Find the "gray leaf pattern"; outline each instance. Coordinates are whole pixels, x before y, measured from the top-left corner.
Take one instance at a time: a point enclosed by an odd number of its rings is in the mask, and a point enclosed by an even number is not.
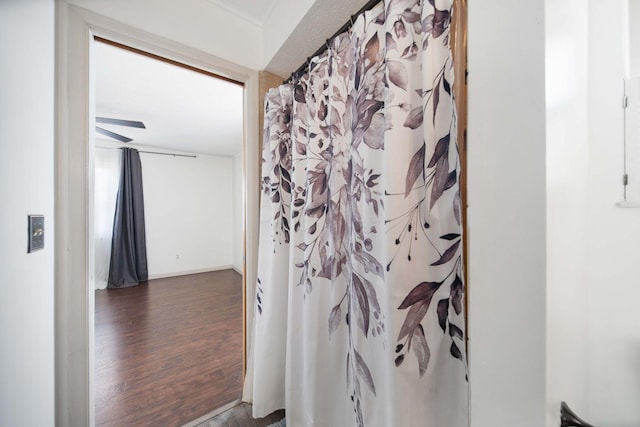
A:
[[[430,350],[427,342],[425,336],[423,327],[420,325],[414,329],[411,342],[411,347],[416,357],[418,362],[419,372],[420,376],[424,375],[428,366],[430,359]]]
[[[286,250],[292,252],[290,272],[307,302],[319,289],[330,287],[334,299],[326,310],[326,326],[331,342],[345,336],[346,382],[356,425],[363,427],[367,416],[362,394],[375,397],[380,390],[377,373],[369,366],[379,366],[382,357],[388,357],[387,340],[395,340],[394,369],[403,369],[412,359],[420,379],[429,372],[431,358],[430,339],[449,339],[451,356],[462,361],[465,371],[462,305],[464,291],[461,245],[461,208],[458,182],[460,164],[456,143],[456,116],[453,95],[453,67],[448,42],[450,10],[438,10],[435,3],[415,0],[388,0],[357,18],[351,31],[335,37],[326,53],[310,60],[307,72],[292,81],[266,94],[262,177],[263,209],[267,209],[272,223],[261,231],[271,233],[273,251]],[[394,282],[392,277],[402,277],[402,269],[414,269],[423,275],[419,283]],[[268,296],[268,286],[259,285],[259,301]],[[403,298],[386,305],[386,298]],[[257,311],[262,316],[264,307],[258,302]]]
[[[408,92],[399,91],[395,93],[394,103],[413,106],[401,118],[403,127],[412,130],[422,130],[423,139],[409,160],[403,189],[387,189],[391,205],[404,204],[407,209],[391,216],[386,222],[389,230],[401,230],[399,234],[389,236],[396,248],[387,266],[387,271],[393,271],[394,264],[399,263],[404,267],[413,261],[412,251],[416,251],[417,242],[423,241],[432,256],[428,264],[433,268],[430,273],[436,281],[424,281],[414,286],[399,306],[399,310],[408,310],[398,334],[396,349],[395,364],[400,367],[407,359],[407,352],[413,347],[420,377],[425,374],[429,363],[429,349],[423,325],[436,324],[444,334],[449,329],[453,347],[452,356],[465,362],[460,347],[464,345],[462,330],[462,300],[463,296],[461,238],[461,209],[458,182],[460,162],[456,145],[456,119],[453,94],[451,88],[453,78],[451,57],[443,56],[443,62],[433,68],[430,87],[415,87],[411,81],[412,71],[419,69],[413,47],[417,43],[423,47],[422,55],[437,49],[447,48],[451,14],[449,10],[441,10],[433,3],[397,1],[389,2],[387,15],[398,17],[391,30],[386,34],[389,78],[392,84]],[[443,288],[451,290],[446,298],[439,297],[432,310],[432,300]],[[443,213],[454,220],[435,227]],[[413,134],[407,133],[407,138],[416,138]],[[441,203],[446,199],[448,206]]]

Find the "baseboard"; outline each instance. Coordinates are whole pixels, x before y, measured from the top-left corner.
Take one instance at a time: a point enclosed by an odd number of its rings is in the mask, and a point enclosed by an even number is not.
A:
[[[186,424],[182,427],[194,427],[201,423],[210,419],[224,412],[225,412],[242,403],[242,399],[238,399],[212,411],[206,414],[201,417]]]
[[[242,268],[241,267],[233,266],[232,265],[232,269],[236,272],[241,275],[243,274]]]
[[[160,274],[149,274],[149,280],[165,278],[181,276],[194,274],[211,272],[232,269],[236,269],[231,265],[222,266],[218,267],[201,269],[190,270],[175,272]]]

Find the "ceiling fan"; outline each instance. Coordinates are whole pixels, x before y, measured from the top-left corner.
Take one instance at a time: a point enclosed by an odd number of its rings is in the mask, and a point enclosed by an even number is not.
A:
[[[102,117],[96,117],[96,123],[108,124],[135,128],[146,129],[144,123],[140,121],[135,121]],[[133,141],[133,139],[114,132],[110,131],[98,126],[95,127],[96,132],[114,139],[119,141],[125,143]]]

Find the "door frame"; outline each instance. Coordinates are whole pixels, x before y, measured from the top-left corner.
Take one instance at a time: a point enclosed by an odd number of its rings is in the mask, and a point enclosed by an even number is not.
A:
[[[259,190],[258,72],[165,38],[148,33],[71,4],[66,0],[56,1],[56,93],[55,192],[55,365],[56,426],[82,425],[95,426],[94,367],[94,324],[95,318],[94,283],[93,214],[94,117],[93,82],[90,52],[94,36],[103,38],[238,81],[244,84],[243,166],[245,243],[243,286],[244,314],[243,330],[244,340],[243,352],[245,365],[247,344],[251,338],[252,311],[257,261]]]

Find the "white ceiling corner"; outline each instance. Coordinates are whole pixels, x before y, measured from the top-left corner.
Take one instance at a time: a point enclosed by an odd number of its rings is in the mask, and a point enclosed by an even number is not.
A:
[[[330,37],[355,13],[366,4],[368,0],[316,0],[311,7],[276,53],[270,60],[265,69],[270,72],[286,78],[302,64]]]
[[[276,40],[277,45],[275,50],[267,49],[264,69],[281,76],[286,77],[297,68],[332,35],[357,11],[365,4],[368,0],[305,0],[306,7],[301,7],[302,0],[205,0],[209,3],[259,26],[267,36],[277,39],[279,35],[284,34],[283,41]],[[304,14],[300,19],[295,16],[304,8]],[[275,11],[283,16],[276,17],[272,16]]]
[[[275,8],[275,7],[279,0],[271,0],[268,2],[268,6],[265,10],[262,17],[262,22],[265,23],[269,19]]]
[[[264,23],[272,11],[277,0],[205,0],[256,25],[262,27]]]

